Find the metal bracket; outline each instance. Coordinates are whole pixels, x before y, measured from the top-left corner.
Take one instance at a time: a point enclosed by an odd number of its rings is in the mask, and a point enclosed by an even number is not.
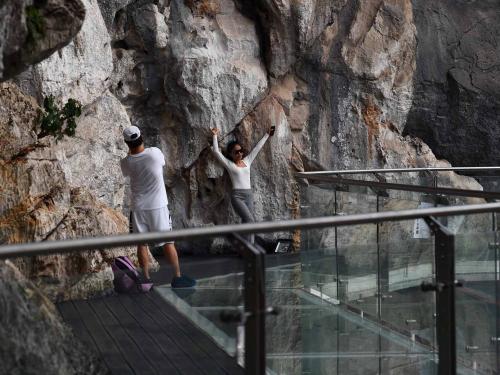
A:
[[[440,292],[444,290],[445,288],[454,287],[463,287],[465,281],[461,280],[456,280],[452,283],[439,283],[425,282],[425,281],[421,283],[421,290],[424,292],[433,291]]]
[[[424,217],[424,221],[425,220],[427,224],[433,232],[435,234],[439,232],[441,232],[446,235],[449,236],[453,236],[453,234],[446,226],[439,222],[436,218],[432,216],[427,216],[429,217]]]
[[[246,320],[250,317],[255,316],[255,314],[264,315],[272,315],[276,316],[280,314],[281,310],[277,307],[268,307],[264,310],[262,310],[255,312],[247,312],[240,310],[226,310],[222,311],[219,315],[220,320],[225,323],[246,323]]]
[[[478,351],[480,349],[479,346],[473,345],[468,345],[466,346],[466,350],[467,352],[471,352]]]
[[[371,190],[377,195],[381,197],[389,197],[389,194],[386,189],[379,188],[373,187],[369,187],[370,191]],[[386,183],[387,181],[386,177],[378,173],[373,173],[373,176],[380,182]]]

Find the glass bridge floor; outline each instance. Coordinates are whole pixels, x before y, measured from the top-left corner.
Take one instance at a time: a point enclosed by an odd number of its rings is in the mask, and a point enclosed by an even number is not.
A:
[[[435,347],[435,335],[432,323],[426,328],[402,330],[391,324],[390,320],[418,316],[418,320],[425,320],[428,314],[431,321],[434,307],[430,297],[428,306],[421,300],[410,297],[421,292],[412,287],[392,292],[390,304],[384,306],[385,319],[375,319],[370,311],[376,310],[377,298],[367,296],[346,304],[313,288],[305,288],[302,281],[304,276],[300,264],[295,264],[266,269],[266,302],[268,306],[277,306],[280,310],[279,315],[266,317],[267,374],[313,374],[322,375],[347,374],[437,374],[437,353]],[[221,322],[220,312],[243,308],[243,274],[236,273],[199,280],[196,288],[192,290],[173,290],[167,286],[158,286],[156,291],[204,331],[222,348],[243,363],[243,328],[236,323]],[[459,374],[484,374],[476,363],[468,361],[459,364]],[[408,325],[412,324],[412,319],[407,319]]]

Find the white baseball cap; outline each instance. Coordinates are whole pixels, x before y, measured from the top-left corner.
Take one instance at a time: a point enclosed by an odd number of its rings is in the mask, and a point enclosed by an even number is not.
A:
[[[125,128],[123,131],[123,136],[125,141],[128,142],[136,140],[141,136],[141,133],[138,127],[134,126],[132,126]]]

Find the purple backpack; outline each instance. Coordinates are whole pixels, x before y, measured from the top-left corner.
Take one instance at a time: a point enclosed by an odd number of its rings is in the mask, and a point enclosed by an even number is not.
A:
[[[119,293],[128,293],[133,291],[138,290],[142,292],[147,292],[152,288],[153,284],[151,283],[141,283],[139,273],[131,261],[127,256],[118,256],[114,261],[111,266],[114,274],[114,278],[113,283],[115,291]]]

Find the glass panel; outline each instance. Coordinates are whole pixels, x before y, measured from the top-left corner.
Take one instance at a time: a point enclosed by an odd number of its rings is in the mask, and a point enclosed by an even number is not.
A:
[[[304,218],[328,216],[336,215],[336,191],[328,187],[323,188],[319,186],[310,185],[301,189],[301,217]],[[320,228],[322,229],[303,231],[301,234],[301,249],[311,249],[324,248],[329,246],[334,247],[336,239],[336,230],[333,228]]]
[[[434,237],[426,239],[420,238],[410,239],[403,241],[388,242],[391,232],[380,233],[384,241],[380,245],[380,272],[379,276],[380,290],[380,317],[381,323],[386,325],[415,341],[419,342],[427,347],[429,351],[435,350],[436,346],[435,329],[435,292],[423,292],[420,285],[424,282],[432,282],[434,278]]]
[[[377,212],[377,197],[374,195],[337,191],[337,215],[348,215],[366,213],[372,213]],[[355,225],[334,229],[337,236],[337,240],[336,242],[339,247],[343,247],[372,244],[376,243],[376,224],[368,224],[366,225]]]
[[[498,343],[496,339],[498,335],[498,245],[497,247],[498,232],[476,234],[460,234],[455,237],[455,266],[456,278],[463,283],[463,287],[456,288],[456,327],[457,357],[461,366],[482,373],[495,373],[499,370],[498,363]]]
[[[338,268],[337,253],[335,249],[313,250],[309,250],[303,249],[301,252],[301,266],[302,272],[301,274],[303,282],[304,290],[314,295],[324,296],[324,298],[332,298],[337,300],[341,297],[339,297],[337,281]]]
[[[361,313],[370,315],[372,320],[377,318],[377,300],[373,298],[377,293],[378,287],[377,272],[378,258],[376,241],[370,246],[352,246],[339,248],[339,299],[348,308]]]
[[[379,250],[379,295],[380,309],[379,316],[383,324],[387,324],[403,334],[427,346],[430,351],[436,350],[435,325],[435,294],[431,292],[422,292],[420,287],[423,282],[432,282],[434,278],[434,238],[424,219],[416,219],[418,220],[386,222],[378,224]],[[379,197],[379,211],[387,211],[434,207],[426,195],[420,195],[421,200],[408,200]]]
[[[500,192],[500,177],[498,176],[473,176],[473,178],[477,180],[482,186],[485,191]]]
[[[365,353],[367,354],[356,356],[349,355],[317,356],[306,358],[301,356],[297,357],[283,356],[274,356],[267,359],[268,367],[273,371],[268,374],[273,374],[286,375],[290,374],[317,375],[369,375],[392,374],[419,375],[432,375],[437,374],[437,366],[434,360],[428,354],[384,353]],[[299,369],[303,372],[288,372],[290,361],[294,361],[295,368]]]
[[[404,368],[413,373],[410,369],[432,369],[428,362],[433,358],[422,346],[363,318],[357,313],[319,301],[315,297],[305,296],[296,301],[301,305],[288,305],[282,316],[268,317],[267,322],[269,329],[267,347],[267,363],[271,373],[282,374],[343,374],[390,373],[396,369]],[[434,374],[428,370],[425,374]]]
[[[398,234],[395,241],[380,245],[377,253],[377,243],[367,246],[355,246],[331,248],[312,251],[303,248],[301,255],[305,290],[323,300],[323,303],[331,303],[352,314],[363,317],[363,326],[373,324],[386,332],[396,333],[408,343],[419,346],[430,359],[435,355],[435,339],[434,328],[435,298],[434,293],[422,293],[419,288],[422,281],[433,280],[433,253],[434,245],[433,238],[423,239],[412,239],[409,234],[403,237]],[[395,368],[402,361],[398,356],[392,357],[388,353],[392,353],[391,341],[377,340],[377,334],[364,336],[363,340],[371,349],[378,348],[379,354],[370,353],[369,357],[374,361],[367,367],[379,369],[379,358],[383,358],[380,369]],[[332,359],[315,357],[309,359],[313,366],[326,366],[331,363]],[[390,222],[379,235],[388,240],[392,231]],[[415,371],[431,371],[435,366],[414,364]],[[339,351],[343,350],[342,343],[348,343],[353,334],[349,333],[339,341]],[[349,361],[340,356],[336,363],[340,371],[344,367],[337,364],[342,363],[350,369]],[[404,228],[413,228],[413,222],[397,224]],[[386,277],[383,281],[381,274],[377,274],[378,267],[385,272]],[[274,355],[273,361],[283,364],[283,360]],[[337,285],[336,266],[340,277]],[[363,357],[362,361],[369,363],[368,357]],[[382,259],[391,262],[384,266]],[[384,288],[379,291],[378,286],[383,284]],[[303,361],[300,366],[305,366]]]
[[[454,234],[465,234],[469,233],[472,234],[471,240],[477,232],[491,232],[493,229],[493,213],[485,213],[483,214],[478,214],[458,216],[454,216],[446,217],[442,218],[441,222],[447,226]],[[485,203],[483,201],[479,203]],[[466,239],[463,236],[462,239]]]
[[[311,217],[330,216],[335,214],[336,210],[335,201],[336,203],[335,189],[329,185],[325,185],[324,187],[315,185],[309,185],[301,188],[301,217]]]
[[[224,277],[216,277],[204,279],[199,279],[195,289],[172,289],[169,285],[159,286],[155,286],[155,291],[172,304],[184,315],[207,334],[223,349],[229,354],[236,357],[238,353],[239,342],[238,337],[242,338],[242,330],[238,323],[232,322],[222,321],[221,317],[221,313],[231,311],[243,310],[243,297],[242,290],[240,286],[243,279],[241,274],[235,274]]]

